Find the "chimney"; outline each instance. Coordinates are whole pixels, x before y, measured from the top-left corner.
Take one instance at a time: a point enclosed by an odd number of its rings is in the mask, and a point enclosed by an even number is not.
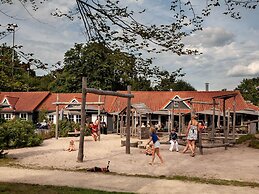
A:
[[[205,83],[205,91],[209,91],[209,83]]]

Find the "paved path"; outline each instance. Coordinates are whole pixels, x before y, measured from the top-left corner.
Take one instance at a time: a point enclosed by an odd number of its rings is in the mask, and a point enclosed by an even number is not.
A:
[[[90,173],[53,170],[42,170],[22,169],[7,167],[0,167],[0,182],[6,182],[27,183],[45,185],[50,185],[65,186],[83,188],[89,188],[110,191],[130,192],[139,193],[160,193],[185,194],[189,192],[193,194],[218,194],[216,193],[225,194],[259,194],[259,188],[242,187],[230,186],[223,186],[180,181],[174,180],[168,180],[152,178],[129,177],[125,176],[114,175],[98,173]]]

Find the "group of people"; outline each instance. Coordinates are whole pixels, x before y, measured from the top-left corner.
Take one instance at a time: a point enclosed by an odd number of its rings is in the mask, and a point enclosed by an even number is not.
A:
[[[204,128],[201,123],[200,124],[197,120],[197,115],[192,115],[191,120],[189,121],[186,133],[186,137],[187,141],[186,145],[183,151],[183,153],[186,153],[189,148],[191,151],[191,156],[194,157],[195,155],[195,151],[196,147],[195,143],[198,137],[198,131],[203,129]],[[147,148],[150,149],[150,144],[152,141],[153,145],[152,154],[152,159],[150,163],[148,163],[152,165],[154,164],[155,156],[156,154],[158,156],[162,164],[164,162],[159,150],[160,146],[159,138],[157,135],[154,127],[151,127],[150,130],[150,138],[146,145]],[[169,136],[170,147],[169,150],[172,151],[173,151],[174,147],[177,152],[179,152],[178,141],[178,137],[176,132],[173,128]]]

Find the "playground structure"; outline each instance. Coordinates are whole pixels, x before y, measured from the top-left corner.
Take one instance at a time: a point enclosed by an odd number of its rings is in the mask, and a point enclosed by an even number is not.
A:
[[[190,109],[188,113],[196,114],[194,104],[202,104],[206,105],[213,106],[212,111],[212,124],[209,130],[205,132],[201,132],[199,136],[198,146],[202,155],[203,153],[203,148],[225,147],[225,149],[233,143],[235,143],[236,135],[236,100],[235,100],[237,93],[233,91],[233,93],[225,95],[216,96],[212,97],[213,102],[194,101],[192,97],[175,99],[171,100],[174,103],[178,103],[186,101],[189,103],[189,107]],[[99,95],[99,100],[101,95],[107,95],[116,96],[129,99],[128,100],[127,106],[124,110],[124,115],[121,114],[122,111],[116,115],[117,119],[114,119],[114,129],[117,129],[117,134],[119,134],[123,137],[126,136],[126,142],[125,140],[126,150],[126,154],[130,154],[130,147],[132,142],[130,142],[130,136],[139,138],[140,139],[142,138],[142,134],[146,134],[143,140],[149,136],[149,126],[141,127],[142,120],[142,116],[144,115],[151,118],[152,110],[139,104],[131,104],[131,100],[134,96],[131,92],[130,85],[128,88],[128,94],[111,91],[105,91],[91,88],[87,88],[84,79],[82,82],[82,103],[68,103],[75,105],[81,105],[81,116],[80,139],[78,158],[79,162],[83,156],[83,148],[82,141],[83,135],[81,134],[82,130],[85,125],[85,105],[97,105],[99,106],[104,104],[104,102],[86,102],[87,93],[91,93]],[[167,131],[163,133],[164,137],[168,137],[170,130],[176,126],[174,126],[175,120],[175,110],[174,105],[171,110],[168,110],[168,126]],[[178,116],[179,120],[178,133],[180,137],[184,140],[185,137],[184,132],[185,124],[182,116],[181,109],[178,105]],[[226,101],[231,98],[234,98],[233,108],[233,112],[232,123],[230,120],[230,110],[226,110]],[[216,123],[220,121],[220,118],[223,118],[223,127],[215,127]],[[59,102],[52,103],[55,104],[57,108],[57,114],[59,105],[65,104],[69,102]],[[220,115],[220,111],[218,111],[218,115],[216,114],[216,105],[220,105],[223,107],[218,106],[224,116]],[[222,137],[222,133],[218,133],[219,130],[224,133]],[[218,117],[218,121],[216,121],[216,115]],[[230,131],[232,128],[232,136]],[[56,128],[56,135],[58,134]],[[59,117],[57,115],[56,120]]]
[[[86,103],[86,99],[87,93],[91,93],[101,95],[107,95],[116,96],[124,98],[127,98],[127,115],[126,120],[127,118],[126,127],[126,154],[130,154],[130,118],[131,98],[135,97],[131,93],[131,86],[128,86],[128,94],[118,93],[120,92],[109,91],[105,91],[92,88],[87,88],[86,78],[84,76],[82,79],[82,95],[81,114],[81,121],[80,134],[79,147],[78,156],[77,158],[78,162],[83,162],[83,157],[84,157],[83,153],[84,147],[84,130],[86,113],[85,110]]]
[[[202,131],[199,131],[198,140],[198,145],[200,153],[203,154],[203,148],[208,148],[225,147],[226,150],[227,148],[230,144],[229,140],[233,140],[232,143],[235,143],[236,133],[235,127],[236,123],[236,98],[237,93],[234,92],[234,93],[226,95],[215,96],[212,98],[214,102],[204,102],[192,101],[193,99],[192,97],[184,99],[178,99],[178,101],[184,101],[188,100],[190,104],[191,108],[191,114],[195,114],[195,112],[193,109],[193,104],[200,104],[213,105],[212,123],[212,127],[210,135],[207,138],[203,137]],[[216,105],[219,105],[219,103],[216,103],[216,99],[221,100],[223,100],[222,108],[223,116],[223,127],[222,129],[224,133],[224,137],[215,137],[215,115]],[[230,127],[230,112],[228,109],[228,121],[226,125],[226,100],[230,98],[234,98],[233,109],[232,135],[233,134],[232,138],[229,137]],[[222,140],[222,143],[216,143],[216,139],[221,140]],[[181,134],[181,129],[179,125],[179,129],[178,133]],[[207,140],[207,144],[203,144],[204,140]]]

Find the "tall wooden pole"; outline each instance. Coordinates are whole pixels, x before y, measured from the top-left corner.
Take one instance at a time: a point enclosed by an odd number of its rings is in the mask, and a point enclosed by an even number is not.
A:
[[[84,138],[85,124],[86,110],[85,112],[86,108],[85,110],[86,104],[86,79],[84,76],[82,79],[82,96],[81,113],[81,121],[80,134],[79,147],[77,161],[79,162],[83,162],[84,154]]]
[[[226,121],[226,106],[225,108],[226,101],[227,100],[223,99],[223,127],[225,139],[224,143],[227,144],[228,140],[227,136]],[[227,146],[225,146],[225,150],[227,150]]]
[[[127,115],[126,120],[127,118],[126,129],[126,154],[130,154],[130,120],[131,104],[131,98],[128,98],[127,109]],[[131,94],[131,86],[129,86],[127,87],[128,93],[129,94]]]
[[[59,125],[59,106],[57,103],[56,108],[56,123],[55,134],[55,138],[58,139]],[[58,103],[59,99],[59,94],[57,94],[57,98],[56,100]]]
[[[213,101],[213,111],[212,124],[212,128],[211,137],[212,141],[214,141],[215,133],[215,110],[216,102],[215,104],[216,100],[214,98]]]
[[[235,143],[236,126],[236,96],[234,96],[233,109],[233,129],[232,131],[233,135],[233,139]]]
[[[100,116],[101,118],[100,113],[100,105],[98,105],[98,117],[97,115],[98,123],[98,133],[97,131],[98,135],[98,141],[100,141],[100,133],[101,135],[100,131],[101,127],[100,122],[101,124],[101,120]],[[101,100],[101,96],[99,94],[98,98],[98,102],[102,101]]]

